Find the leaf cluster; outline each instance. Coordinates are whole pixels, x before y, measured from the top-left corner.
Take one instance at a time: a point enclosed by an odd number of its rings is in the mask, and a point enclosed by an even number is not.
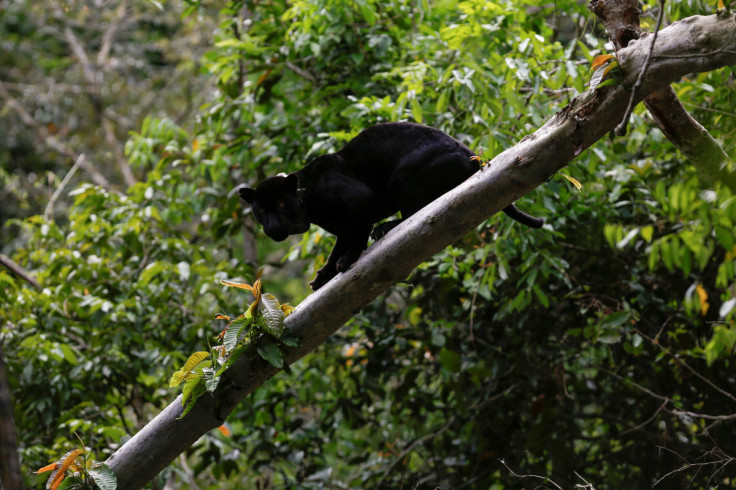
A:
[[[196,352],[190,356],[181,368],[173,374],[169,382],[169,387],[175,387],[183,383],[182,394],[182,402],[184,409],[180,417],[184,417],[193,407],[199,397],[206,393],[213,393],[216,389],[223,373],[239,358],[248,351],[255,349],[259,356],[275,367],[291,372],[284,360],[284,348],[298,346],[299,340],[284,329],[284,319],[293,309],[287,304],[280,304],[273,294],[262,292],[260,276],[252,285],[222,280],[223,285],[251,291],[254,299],[244,313],[234,318],[221,314],[216,315],[216,319],[229,321],[224,329],[216,338],[218,343],[207,351]]]

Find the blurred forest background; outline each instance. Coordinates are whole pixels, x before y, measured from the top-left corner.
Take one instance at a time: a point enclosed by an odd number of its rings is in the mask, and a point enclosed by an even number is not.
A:
[[[265,289],[295,306],[308,294],[307,284],[331,248],[332,238],[317,228],[283,245],[268,241],[230,190],[237,184],[297,169],[313,156],[337,149],[362,129],[382,121],[409,120],[438,127],[490,158],[532,132],[585,88],[592,58],[613,50],[585,4],[577,1],[275,0],[223,2],[175,1],[53,1],[7,0],[0,9],[0,248],[39,282],[37,288],[0,267],[0,337],[7,363],[26,485],[41,488],[47,477],[31,473],[78,446],[77,434],[100,462],[176,397],[167,380],[192,351],[201,350],[224,326],[215,313],[240,313],[250,298],[218,284],[221,278],[252,282],[260,268]],[[405,282],[389,289],[316,351],[266,384],[237,408],[224,429],[205,436],[152,483],[152,488],[538,488],[571,487],[588,482],[597,489],[736,488],[736,326],[736,201],[725,187],[707,188],[639,106],[626,136],[601,140],[564,170],[584,185],[580,192],[560,175],[522,199],[521,208],[548,221],[543,231],[530,230],[498,214],[421,266]],[[721,142],[732,159],[736,156],[736,71],[733,67],[684,79],[674,87],[687,109]],[[715,2],[688,0],[666,4],[665,24],[690,15],[714,13]],[[646,28],[653,29],[655,0],[644,2]]]

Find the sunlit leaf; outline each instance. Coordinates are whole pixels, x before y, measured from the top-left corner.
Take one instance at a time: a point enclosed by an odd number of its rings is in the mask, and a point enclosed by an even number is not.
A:
[[[596,57],[593,61],[591,65],[591,69],[593,70],[597,70],[597,69],[615,58],[615,56],[611,54],[604,54]]]
[[[55,462],[41,468],[34,473],[38,474],[46,472],[51,471],[57,468],[57,466],[61,463],[57,462]]]
[[[209,356],[209,352],[200,351],[191,355],[185,363],[183,367],[172,375],[169,383],[169,387],[175,387],[190,376],[193,370],[205,359]]]
[[[576,179],[563,173],[559,171],[557,172],[570,182],[576,187],[578,191],[581,191],[582,187],[581,183]]]
[[[736,328],[723,325],[717,325],[714,329],[714,333],[712,338],[706,345],[704,350],[707,363],[709,366],[716,360],[728,353],[732,353],[736,345]]]
[[[67,470],[72,464],[77,457],[85,452],[81,449],[76,449],[68,452],[58,461],[56,470],[50,475],[46,485],[47,489],[56,490],[63,481],[66,475],[65,474]]]
[[[243,283],[239,283],[225,280],[221,280],[220,283],[226,286],[238,288],[253,291],[255,284],[253,286]]]
[[[707,293],[701,284],[696,285],[696,293],[697,293],[701,311],[701,313],[704,317],[707,313],[709,308],[708,297]]]

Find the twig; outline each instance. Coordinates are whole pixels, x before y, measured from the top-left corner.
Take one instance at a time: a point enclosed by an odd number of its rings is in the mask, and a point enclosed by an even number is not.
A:
[[[714,465],[721,465],[721,469],[716,469],[711,478],[729,464],[735,461],[735,459],[719,450],[717,452],[721,454],[713,454],[720,459],[699,463],[692,463],[686,458],[674,451],[668,448],[659,445],[658,448],[668,451],[683,461],[684,465],[669,472],[657,480],[652,486],[653,489],[666,478],[677,473],[693,467],[702,467]],[[709,451],[709,453],[715,453],[715,451]]]
[[[678,409],[677,408],[669,409],[664,408],[665,411],[676,416],[685,416],[693,418],[698,418],[721,421],[736,420],[736,413],[727,415],[713,415],[697,413]],[[601,370],[618,379],[635,387],[645,393],[664,402],[663,406],[672,401],[669,397],[659,395],[633,381],[626,379],[615,373],[605,368],[600,368]]]
[[[101,125],[108,144],[113,152],[118,167],[127,185],[131,186],[135,184],[136,180],[128,163],[121,150],[121,145],[116,136],[111,122],[106,118],[100,86],[102,71],[94,66],[81,43],[70,27],[66,27],[64,31],[65,37],[73,52],[82,65],[83,72],[89,86],[88,95],[97,114],[101,120]],[[97,56],[97,62],[100,66],[106,62],[114,35],[120,20],[125,16],[127,2],[123,2],[118,9],[109,28],[103,36],[103,44]]]
[[[381,488],[384,481],[392,470],[398,464],[418,445],[428,440],[435,438],[447,430],[455,420],[458,417],[455,415],[441,428],[435,432],[426,435],[417,439],[401,452],[390,466],[387,468],[377,486]]]
[[[629,103],[622,121],[615,128],[614,133],[619,136],[624,136],[626,133],[626,127],[634,107],[637,93],[643,84],[644,78],[650,65],[655,44],[660,28],[664,13],[665,0],[660,0],[660,9],[650,49],[642,69],[639,74],[638,78],[632,89]]]
[[[32,285],[35,289],[40,289],[41,287],[37,280],[27,271],[21,266],[5,255],[0,253],[0,266],[4,267],[14,275]]]
[[[686,368],[690,373],[694,375],[717,391],[736,403],[736,396],[728,392],[716,385],[710,380],[698,372],[693,368],[683,359],[675,356],[657,340],[669,319],[667,319],[655,338],[651,338],[638,329],[634,329],[638,334],[644,338],[674,359],[680,364]]]
[[[500,463],[506,467],[506,468],[513,476],[521,479],[526,478],[535,478],[539,479],[544,480],[545,483],[549,483],[555,486],[558,490],[563,490],[562,488],[549,478],[543,476],[530,474],[520,475],[514,472],[506,463],[503,459],[499,459]]]
[[[85,160],[85,154],[80,154],[71,169],[67,173],[60,184],[51,197],[45,209],[44,216],[45,221],[49,221],[52,217],[54,205],[63,190],[69,182],[77,170]]]
[[[664,410],[669,400],[664,400],[662,404],[649,419],[639,424],[620,433],[619,436],[623,436],[629,433],[634,432],[645,426],[655,419],[658,414],[663,410]]]
[[[574,469],[574,474],[584,482],[584,485],[577,484],[576,483],[575,488],[582,488],[590,490],[595,490],[595,487],[584,478],[576,471]]]

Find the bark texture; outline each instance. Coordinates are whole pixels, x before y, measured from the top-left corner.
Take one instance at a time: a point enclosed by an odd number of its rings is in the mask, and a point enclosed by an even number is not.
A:
[[[660,130],[695,167],[702,181],[710,186],[719,181],[729,187],[732,192],[736,193],[736,174],[728,172],[727,165],[730,160],[727,154],[705,128],[689,114],[677,97],[672,87],[668,86],[651,94],[644,99],[644,103]],[[591,9],[601,21],[617,51],[628,46],[630,42],[641,39],[642,33],[640,26],[638,3],[636,0],[592,0],[589,5]],[[647,33],[647,40],[651,38]],[[727,11],[724,16],[730,15]]]

